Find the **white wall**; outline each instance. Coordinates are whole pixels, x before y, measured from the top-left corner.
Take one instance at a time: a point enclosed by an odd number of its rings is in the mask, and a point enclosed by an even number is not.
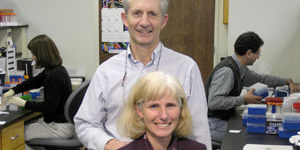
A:
[[[98,0],[6,0],[10,2],[10,6],[14,9],[17,14],[18,21],[24,21],[29,24],[27,40],[30,40],[37,35],[42,34],[47,34],[54,40],[62,56],[64,66],[83,66],[85,69],[86,77],[91,77],[99,63],[99,48],[98,11]]]
[[[216,0],[215,3],[215,22],[214,41],[214,66],[218,64],[220,61],[222,57],[224,57],[228,56],[228,26],[227,24],[223,24],[223,0]]]
[[[291,77],[296,82],[300,83],[300,71],[299,67],[300,51],[300,0],[290,0],[286,1],[280,0],[229,0],[229,16],[228,33],[226,36],[226,32],[218,32],[220,40],[228,41],[228,46],[227,50],[228,55],[232,55],[234,51],[234,47],[233,46],[236,39],[241,33],[248,31],[253,31],[259,34],[265,43],[262,49],[262,54],[258,62],[271,66],[272,66],[271,74],[274,75],[284,77]],[[225,54],[224,49],[218,48],[216,50],[217,54]],[[218,25],[220,30],[223,25],[222,25],[220,21]],[[218,12],[222,14],[222,7],[219,8]],[[216,44],[220,48],[222,44]]]

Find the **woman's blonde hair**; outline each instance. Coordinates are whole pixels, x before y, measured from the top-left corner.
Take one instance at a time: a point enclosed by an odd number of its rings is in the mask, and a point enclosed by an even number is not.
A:
[[[191,132],[192,128],[192,119],[188,108],[186,96],[183,88],[178,80],[174,77],[170,75],[160,72],[153,72],[145,75],[139,79],[132,89],[130,93],[127,101],[118,121],[118,131],[123,135],[130,138],[135,139],[141,136],[146,132],[145,128],[146,128],[142,118],[138,116],[136,109],[138,105],[142,105],[143,103],[148,101],[160,99],[167,95],[177,100],[181,106],[181,111],[179,116],[179,120],[177,126],[174,131],[174,134],[178,137],[188,137]]]

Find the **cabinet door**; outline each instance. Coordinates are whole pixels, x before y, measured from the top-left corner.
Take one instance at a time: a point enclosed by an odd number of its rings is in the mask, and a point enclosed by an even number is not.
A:
[[[205,82],[209,75],[213,67],[214,43],[214,24],[215,4],[215,0],[174,0],[170,2],[168,13],[169,19],[167,25],[162,31],[160,37],[161,41],[168,47],[191,57],[195,60],[199,67],[202,75],[203,81]]]
[[[25,150],[26,148],[25,149],[25,144],[21,145],[21,146],[16,148],[15,150]]]
[[[1,139],[2,137],[2,150],[12,150],[24,144],[25,139],[24,138],[24,122],[25,121],[21,120],[3,129],[2,130]]]

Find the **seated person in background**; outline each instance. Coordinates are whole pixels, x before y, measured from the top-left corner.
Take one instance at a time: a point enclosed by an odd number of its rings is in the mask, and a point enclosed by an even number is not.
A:
[[[118,130],[125,135],[135,140],[118,150],[141,150],[145,149],[152,150],[171,150],[175,149],[186,150],[206,150],[206,146],[203,144],[186,138],[190,135],[192,128],[192,119],[187,104],[187,99],[183,88],[178,80],[173,76],[160,72],[153,72],[145,75],[137,81],[131,91],[127,103],[126,101],[125,107],[118,121]]]
[[[205,85],[206,95],[207,96],[209,112],[208,111],[210,129],[212,140],[216,141],[221,142],[224,136],[230,114],[234,113],[235,107],[243,104],[254,103],[260,103],[261,97],[253,95],[254,89],[252,89],[245,94],[244,96],[240,96],[241,91],[243,86],[247,87],[252,85],[258,82],[265,84],[272,87],[276,86],[280,86],[288,84],[292,93],[295,90],[300,90],[300,88],[290,79],[286,79],[264,74],[259,74],[249,69],[247,66],[251,66],[260,56],[261,52],[261,48],[264,43],[262,39],[254,32],[247,32],[240,35],[237,39],[234,45],[235,50],[235,54],[226,58],[217,65],[213,70],[210,76]]]
[[[25,127],[25,140],[29,140],[35,138],[69,138],[73,136],[75,132],[74,126],[70,123],[68,123],[64,115],[64,109],[65,103],[72,90],[70,78],[68,73],[62,65],[62,60],[58,50],[55,44],[48,36],[44,35],[39,35],[31,40],[28,45],[28,49],[32,52],[32,58],[36,63],[35,68],[45,68],[42,72],[36,76],[25,81],[15,87],[14,87],[4,94],[3,95],[3,99],[13,104],[24,107],[29,110],[42,113],[44,117],[38,120],[34,123],[26,124]],[[44,86],[44,101],[42,102],[26,101],[18,97],[13,96],[14,94],[23,92],[32,89],[36,89],[41,87]],[[26,150],[31,149],[30,147],[26,145]]]

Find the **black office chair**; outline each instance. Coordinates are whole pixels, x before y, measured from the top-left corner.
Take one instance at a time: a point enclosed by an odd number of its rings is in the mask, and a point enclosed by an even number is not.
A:
[[[30,146],[39,147],[43,147],[47,149],[71,150],[78,149],[82,148],[83,146],[78,139],[76,134],[75,133],[74,137],[68,139],[64,138],[39,138],[33,139],[26,141],[26,144]],[[86,80],[77,88],[71,93],[66,102],[65,107],[64,114],[68,122],[74,124],[74,123],[73,119],[79,108],[82,102],[84,96],[89,85],[91,79],[87,79],[89,80]]]
[[[221,146],[222,143],[221,143],[217,141],[211,140],[212,145],[212,149],[215,150],[220,150]]]

